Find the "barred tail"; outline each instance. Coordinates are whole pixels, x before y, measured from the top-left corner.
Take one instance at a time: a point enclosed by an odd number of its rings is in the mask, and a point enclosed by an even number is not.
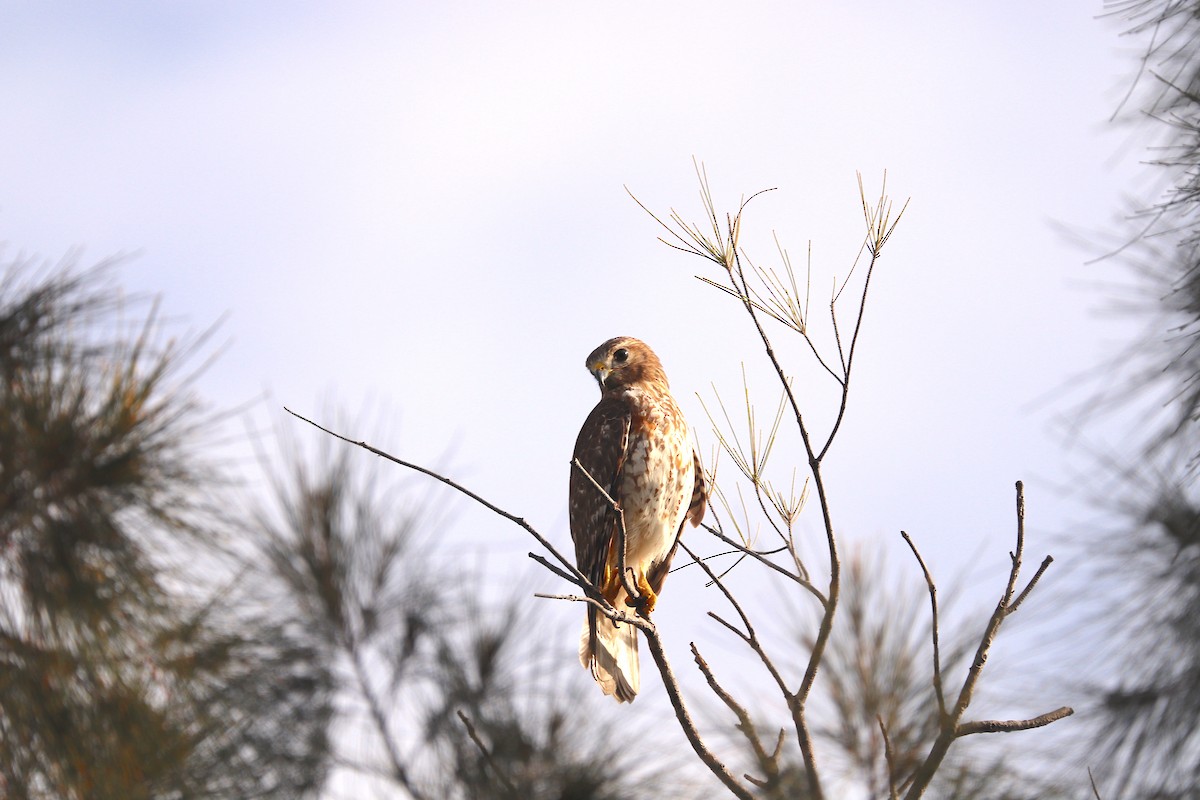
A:
[[[624,623],[618,626],[594,609],[589,609],[588,620],[583,626],[579,650],[580,662],[589,669],[605,695],[614,696],[619,703],[632,702],[640,689],[640,675],[637,630],[632,624]]]

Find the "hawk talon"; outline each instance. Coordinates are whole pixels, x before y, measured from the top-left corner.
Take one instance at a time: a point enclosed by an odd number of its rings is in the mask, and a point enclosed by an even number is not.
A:
[[[648,619],[656,606],[657,596],[644,575],[639,575],[635,582],[640,595],[636,598],[630,597],[626,598],[625,604],[635,609],[639,616]]]

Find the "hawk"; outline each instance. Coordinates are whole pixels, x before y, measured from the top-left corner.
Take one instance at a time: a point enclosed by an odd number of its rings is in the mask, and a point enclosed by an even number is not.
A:
[[[617,337],[603,343],[587,357],[586,366],[599,382],[602,397],[586,419],[576,441],[573,461],[570,476],[569,515],[578,568],[615,608],[622,610],[635,604],[639,614],[648,615],[656,604],[686,520],[698,526],[705,512],[708,488],[684,418],[671,393],[660,360],[644,342],[630,337]],[[629,624],[616,624],[589,605],[579,649],[580,659],[606,694],[621,702],[633,701],[640,686],[637,629]],[[597,487],[601,487],[623,512],[626,535],[626,569],[641,598],[630,604],[619,573],[619,520],[613,505]]]

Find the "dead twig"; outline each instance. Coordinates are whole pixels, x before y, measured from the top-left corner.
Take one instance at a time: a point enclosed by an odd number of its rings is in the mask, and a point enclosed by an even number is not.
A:
[[[767,753],[750,716],[748,711],[730,694],[720,685],[710,667],[693,642],[690,646],[694,659],[710,688],[734,715],[738,720],[736,728],[745,737],[766,777],[762,779],[744,773],[743,777],[759,788],[768,788],[777,783],[779,777],[778,762],[778,747],[773,755]]]
[[[889,800],[898,800],[898,794],[895,779],[895,770],[893,753],[889,736],[882,715],[877,715],[877,721],[883,741],[889,793]]]
[[[1047,555],[1042,562],[1034,575],[1025,588],[1009,606],[1006,612],[1008,614],[1014,613],[1024,600],[1029,594],[1053,561],[1053,556]]]
[[[694,751],[702,762],[738,800],[754,800],[753,794],[737,780],[725,764],[716,757],[703,741],[687,708],[677,680],[667,658],[657,631],[648,631],[646,637],[647,645],[663,679],[664,685],[678,721]]]
[[[749,618],[738,601],[711,569],[708,565],[699,560],[694,552],[681,540],[679,545],[706,573],[737,613],[746,631],[740,630],[714,613],[709,612],[709,616],[724,626],[740,638],[757,655],[787,701],[791,700],[792,694],[778,669],[763,647]]]
[[[536,539],[573,577],[572,582],[582,586],[589,583],[572,562],[567,559],[543,536],[525,520],[497,506],[448,477],[420,465],[400,459],[363,441],[357,441],[335,432],[285,407],[287,413],[329,435],[365,450],[394,463],[432,478],[448,486],[478,503],[494,513],[516,524]]]
[[[498,765],[489,749],[485,746],[468,716],[460,709],[457,714],[467,730],[469,736],[483,756],[486,762],[500,781],[509,792],[515,796],[517,791],[505,772]]]
[[[916,800],[923,795],[954,740],[960,736],[976,733],[1016,730],[1042,726],[1071,715],[1074,711],[1065,707],[1029,720],[961,723],[963,715],[969,705],[996,636],[1004,620],[1015,610],[1015,606],[1027,596],[1033,585],[1049,565],[1049,560],[1044,561],[1029,585],[1019,595],[1015,594],[1025,547],[1025,503],[1023,483],[1018,481],[1016,485],[1016,548],[1010,553],[1011,567],[1004,591],[995,609],[987,621],[972,663],[964,680],[953,708],[941,718],[940,728],[928,755],[913,773],[905,800]]]
[[[913,553],[923,573],[930,598],[932,619],[931,631],[933,652],[933,683],[938,704],[939,720],[943,719],[946,715],[941,668],[939,637],[939,617],[936,587],[930,572],[911,537],[905,532],[901,530],[901,535]]]
[[[1032,729],[1045,726],[1063,718],[1073,715],[1074,711],[1069,707],[1061,707],[1053,711],[1026,720],[988,720],[968,722],[958,726],[956,736],[963,736],[981,733],[1009,732]]]

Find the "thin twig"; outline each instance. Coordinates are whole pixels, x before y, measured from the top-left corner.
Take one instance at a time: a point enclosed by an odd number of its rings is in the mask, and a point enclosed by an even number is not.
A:
[[[831,446],[845,418],[848,406],[850,382],[855,354],[864,316],[866,299],[874,269],[878,256],[874,255],[868,265],[866,277],[863,287],[856,322],[851,335],[851,341],[848,353],[842,363],[844,367],[841,382],[841,394],[838,411],[826,441],[816,458],[822,461]],[[831,315],[834,306],[831,302]],[[838,341],[839,349],[841,345],[839,336]],[[836,331],[836,316],[834,320]]]
[[[484,757],[486,762],[507,790],[515,796],[518,791],[508,777],[495,760],[492,754],[484,744],[478,735],[474,726],[465,713],[460,709],[457,714],[467,730],[469,736]]]
[[[765,553],[747,547],[726,535],[718,528],[702,523],[701,527],[724,543],[742,553],[755,559],[765,566],[797,583],[815,596],[820,602],[823,607],[826,603],[826,598],[820,590],[808,581],[767,558]]]
[[[335,432],[285,407],[287,413],[340,440],[359,447],[396,464],[428,476],[448,486],[478,503],[494,513],[516,524],[532,536],[564,566],[575,578],[574,582],[578,585],[586,585],[588,581],[571,561],[567,559],[542,535],[525,520],[497,506],[453,480],[430,469],[398,458],[363,441],[357,441]]]
[[[873,213],[868,207],[863,186],[861,172],[857,175],[867,232],[865,246],[871,256],[861,292],[857,317],[852,331],[849,349],[842,361],[843,369],[842,395],[837,415],[828,437],[818,456],[819,461],[827,453],[844,419],[848,401],[850,379],[859,337],[862,330],[866,303],[872,277],[883,247],[894,231],[908,205],[907,200],[894,220],[890,217],[892,205],[886,194],[886,170],[880,196]],[[841,340],[837,333],[835,305],[845,284],[830,303],[838,349],[841,355]]]
[[[746,559],[748,554],[736,549],[723,552],[711,554],[702,558],[703,561],[712,561],[729,556],[738,556],[734,562],[719,573],[720,577],[724,578]],[[691,566],[695,565],[692,561],[674,566],[670,569],[668,574],[673,574]],[[787,550],[786,546],[781,546],[773,550],[760,551],[763,556],[778,554]],[[705,588],[709,588],[714,585],[712,581],[705,583]]]
[[[965,723],[959,725],[956,732],[957,737],[981,733],[1011,732],[1043,727],[1056,721],[1073,715],[1074,711],[1069,707],[1061,707],[1053,711],[1026,720],[984,720]]]
[[[760,766],[766,775],[765,779],[759,780],[747,774],[742,776],[760,788],[768,788],[778,781],[779,774],[777,758],[778,752],[774,756],[767,754],[747,709],[742,705],[720,685],[710,667],[693,642],[690,646],[695,662],[705,678],[710,688],[734,715],[738,721],[736,727],[748,741]]]
[[[1004,591],[986,625],[972,663],[964,680],[954,707],[942,720],[940,729],[929,753],[913,774],[911,784],[904,800],[917,800],[924,793],[954,740],[961,735],[960,730],[967,729],[971,732],[985,732],[971,728],[975,723],[959,724],[970,702],[996,636],[1004,620],[1009,614],[1019,576],[1024,549],[1025,507],[1023,482],[1018,481],[1015,486],[1016,490],[1017,541],[1015,550],[1010,553],[1011,567]],[[1042,724],[1047,724],[1072,713],[1070,709],[1063,708],[1035,720],[1047,719]]]
[[[700,561],[692,550],[680,540],[679,545],[706,573],[723,594],[739,616],[745,628],[745,632],[740,631],[735,627],[711,612],[710,616],[738,635],[759,658],[777,685],[786,701],[790,702],[793,695],[773,661],[764,649],[748,616],[732,593],[707,565]]]
[[[630,624],[644,631],[654,631],[654,625],[648,618],[631,616],[625,612],[614,607],[605,600],[579,595],[534,592],[533,597],[543,599],[549,599],[583,603],[592,606],[616,623]]]
[[[895,770],[893,753],[889,736],[882,715],[877,715],[877,722],[883,739],[885,759],[889,792],[889,800],[898,800],[897,788],[895,782]]]
[[[927,586],[930,598],[932,618],[933,674],[933,681],[939,712],[939,720],[943,719],[946,714],[941,671],[939,639],[939,617],[936,588],[933,578],[914,542],[906,532],[901,531],[901,535],[912,551],[922,570]]]
[[[1053,561],[1053,556],[1047,555],[1044,559],[1033,577],[1012,603],[1008,606],[1007,613],[1011,614],[1015,612],[1040,579],[1043,574]]]
[[[578,583],[575,578],[560,568],[551,563],[544,557],[535,553],[529,552],[527,554],[530,559],[534,560],[558,576],[573,583]]]

